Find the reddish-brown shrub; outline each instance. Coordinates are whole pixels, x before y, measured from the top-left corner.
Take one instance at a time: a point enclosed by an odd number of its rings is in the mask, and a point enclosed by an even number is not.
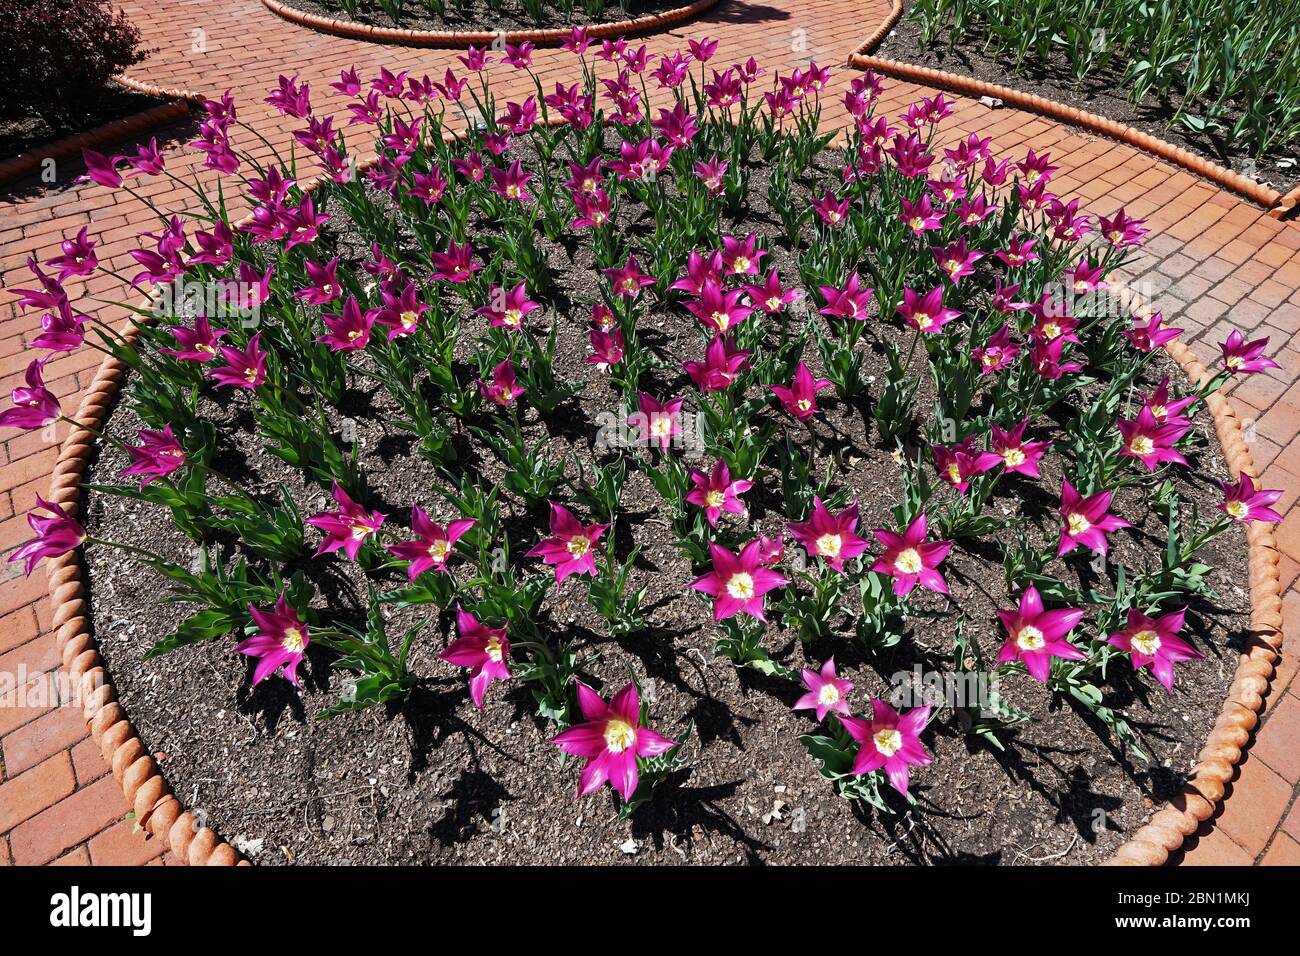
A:
[[[139,30],[106,0],[0,0],[0,112],[0,116],[11,117],[33,112],[58,120],[75,113],[102,95],[114,75],[144,58]]]

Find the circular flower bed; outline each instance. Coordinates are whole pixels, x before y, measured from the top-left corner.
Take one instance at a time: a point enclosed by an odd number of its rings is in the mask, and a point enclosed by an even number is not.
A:
[[[45,312],[38,349],[102,348],[130,366],[123,402],[104,430],[84,524],[46,501],[29,518],[37,536],[12,556],[28,565],[84,547],[97,637],[125,709],[189,808],[257,862],[692,860],[1087,862],[1103,858],[1183,781],[1229,683],[1247,619],[1240,523],[1272,520],[1277,493],[1232,480],[1206,426],[1203,398],[1229,376],[1268,368],[1264,341],[1226,340],[1221,373],[1192,393],[1161,348],[1181,331],[1128,311],[1107,278],[1138,251],[1145,228],[1123,212],[1095,221],[1053,190],[1050,156],[998,157],[974,134],[943,149],[934,140],[951,107],[940,95],[891,118],[878,114],[879,79],[856,74],[840,93],[854,121],[841,151],[818,126],[831,77],[816,65],[770,79],[751,61],[703,74],[711,40],[650,65],[643,49],[609,41],[594,55],[576,38],[574,85],[498,105],[488,78],[494,69],[531,70],[527,48],[478,55],[429,89],[409,75],[340,76],[349,129],[374,127],[376,159],[359,168],[332,117],[316,115],[307,89],[284,77],[265,102],[304,123],[296,138],[321,168],[311,189],[283,159],[262,168],[230,146],[237,104],[213,100],[195,146],[256,208],[234,223],[216,194],[144,236],[132,285],[154,290],[129,338],[77,312],[62,285],[101,268],[86,230],[34,272],[20,305]],[[40,429],[64,417],[36,359],[0,424]],[[89,179],[134,193],[135,177],[172,176],[159,154],[86,157]],[[643,99],[641,72],[665,102],[653,111]]]
[[[591,31],[591,36],[617,36],[626,31],[665,29],[716,4],[717,0],[625,0],[615,3],[599,0],[421,0],[264,0],[265,5],[276,14],[325,31],[366,39],[412,41],[424,38],[449,42],[462,38],[478,43],[524,39],[556,45],[571,27]]]

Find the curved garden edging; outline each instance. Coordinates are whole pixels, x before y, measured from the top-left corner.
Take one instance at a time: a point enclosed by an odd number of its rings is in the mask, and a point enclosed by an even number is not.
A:
[[[147,132],[176,122],[189,115],[189,103],[180,98],[174,98],[173,102],[163,104],[42,145],[12,158],[0,160],[0,187],[7,186],[38,171],[45,161],[79,157],[82,149],[98,149],[139,136]],[[139,92],[149,92],[124,83],[121,84]]]
[[[179,802],[118,701],[91,632],[82,561],[75,551],[49,561],[49,590],[57,645],[94,740],[121,786],[139,826],[167,844],[177,860],[192,865],[250,865],[226,842]],[[1219,716],[1199,755],[1193,774],[1183,790],[1122,845],[1105,865],[1162,865],[1203,822],[1215,814],[1257,723],[1283,641],[1278,556],[1272,529],[1259,523],[1247,526],[1252,631],[1256,644],[1242,655]],[[77,414],[81,426],[70,431],[53,471],[49,499],[74,515],[81,506],[81,483],[97,439],[128,369],[125,363],[111,355],[101,364]],[[1216,391],[1206,399],[1230,473],[1255,475],[1255,467],[1241,432],[1240,420],[1223,395]],[[1166,348],[1194,384],[1212,377],[1190,349],[1175,340]],[[1150,313],[1127,288],[1122,295],[1138,315]],[[133,341],[137,331],[134,326],[125,333]]]
[[[538,46],[558,46],[571,35],[571,28],[501,31],[429,31],[377,26],[321,16],[303,11],[276,0],[261,0],[262,4],[275,15],[304,27],[355,40],[425,47],[464,47],[490,44],[499,39],[512,44],[528,42]],[[695,0],[689,5],[629,20],[587,25],[587,35],[592,40],[662,31],[709,10],[722,0]]]
[[[1247,526],[1252,647],[1241,656],[1219,716],[1198,756],[1192,775],[1181,793],[1152,815],[1151,819],[1128,839],[1104,865],[1160,866],[1201,826],[1216,813],[1244,750],[1251,741],[1283,642],[1283,626],[1278,552],[1271,525],[1258,523]],[[1213,416],[1217,436],[1230,473],[1238,479],[1243,472],[1258,478],[1250,451],[1242,435],[1239,417],[1219,390],[1207,397],[1207,406]],[[1213,376],[1189,348],[1176,339],[1165,347],[1193,383],[1199,385]],[[1127,288],[1122,295],[1136,314],[1149,316],[1152,312]]]
[[[869,55],[895,25],[903,12],[902,0],[891,0],[891,9],[885,21],[848,57],[848,65],[962,94],[994,97],[1009,105],[1056,119],[1120,141],[1189,170],[1265,208],[1272,218],[1282,219],[1300,203],[1300,187],[1285,195],[1203,157],[1120,122],[1043,97],[958,74]]]

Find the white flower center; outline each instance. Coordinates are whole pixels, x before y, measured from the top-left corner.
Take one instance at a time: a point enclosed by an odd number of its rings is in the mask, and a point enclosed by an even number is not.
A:
[[[1088,531],[1092,526],[1089,520],[1082,514],[1078,512],[1073,512],[1067,515],[1067,523],[1068,533],[1072,536],[1077,536]]]
[[[1143,629],[1132,635],[1130,642],[1133,649],[1144,655],[1153,656],[1161,646],[1161,640],[1157,633],[1149,629]]]
[[[817,553],[828,558],[836,558],[840,554],[843,544],[842,536],[838,534],[826,534],[821,536],[816,540],[815,545]]]
[[[726,582],[726,590],[730,597],[739,600],[748,600],[754,597],[755,591],[754,582],[752,576],[745,572],[737,572]]]
[[[574,535],[566,544],[567,551],[575,558],[580,558],[587,554],[590,549],[591,543],[587,537],[580,535]]]
[[[435,539],[430,545],[427,552],[429,557],[437,563],[443,563],[453,548],[447,539]]]
[[[1041,630],[1031,625],[1025,625],[1016,633],[1015,640],[1018,647],[1024,651],[1034,651],[1041,650],[1046,644],[1045,638]]]
[[[281,641],[281,645],[284,650],[292,654],[297,654],[303,651],[305,644],[303,633],[297,628],[291,627],[285,630]]]
[[[372,527],[359,521],[354,521],[349,524],[351,537],[357,540],[363,540],[375,530]]]
[[[1133,438],[1129,445],[1129,450],[1136,456],[1143,456],[1152,454],[1154,450],[1154,442],[1150,437],[1143,435],[1138,435]]]
[[[1245,502],[1237,500],[1228,502],[1225,506],[1226,511],[1233,519],[1242,520],[1249,514],[1250,508]]]
[[[413,328],[417,322],[418,316],[415,311],[408,310],[401,313],[399,319],[401,326],[406,329]]]
[[[722,507],[726,499],[725,493],[717,490],[712,490],[706,493],[706,501],[708,506],[717,508]]]
[[[896,729],[883,729],[875,733],[872,738],[875,747],[879,753],[887,758],[894,756],[901,748],[903,744],[902,734]]]
[[[636,728],[625,721],[616,718],[607,721],[603,735],[608,750],[613,753],[620,753],[633,746],[636,740]]]
[[[1006,449],[1001,453],[1005,464],[1009,467],[1015,467],[1023,464],[1026,460],[1026,455],[1020,447]]]
[[[822,686],[818,693],[818,700],[820,704],[829,707],[834,705],[840,701],[841,697],[839,689],[832,683],[827,683]]]
[[[900,552],[894,562],[896,570],[904,574],[917,574],[923,567],[923,562],[919,551],[915,548],[907,548]]]
[[[501,641],[497,636],[492,636],[487,641],[485,647],[485,652],[490,659],[494,662],[501,662],[503,658],[503,650]]]
[[[650,428],[653,435],[660,437],[664,437],[671,434],[672,422],[671,416],[663,414],[656,414],[651,417]]]

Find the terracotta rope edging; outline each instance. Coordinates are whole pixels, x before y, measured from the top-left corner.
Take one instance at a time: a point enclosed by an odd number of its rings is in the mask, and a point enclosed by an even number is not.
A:
[[[1214,815],[1256,728],[1283,641],[1282,604],[1280,594],[1279,554],[1271,524],[1253,523],[1247,526],[1252,645],[1241,657],[1217,719],[1183,790],[1136,832],[1103,865],[1163,865],[1203,823]],[[1242,433],[1239,417],[1218,389],[1206,399],[1229,472],[1236,479],[1243,473],[1259,477]],[[1189,348],[1177,339],[1165,347],[1195,386],[1210,380],[1212,375]],[[1120,292],[1121,300],[1138,316],[1149,318],[1152,312],[1127,286]]]
[[[885,21],[848,58],[848,65],[901,79],[968,95],[993,97],[1013,106],[1053,118],[1120,141],[1189,170],[1263,207],[1273,219],[1285,217],[1300,201],[1300,187],[1283,196],[1280,192],[1188,150],[1117,121],[1040,96],[946,71],[868,55],[885,37],[903,14],[902,0],[891,0],[891,9]]]
[[[402,44],[411,46],[464,48],[473,45],[488,45],[498,41],[516,44],[526,41],[538,46],[558,46],[570,36],[571,27],[500,31],[432,31],[378,26],[313,14],[276,0],[261,0],[262,4],[275,15],[304,27],[359,41]],[[722,0],[695,0],[688,5],[623,21],[587,25],[587,35],[592,40],[634,35],[665,30],[712,8]]]

